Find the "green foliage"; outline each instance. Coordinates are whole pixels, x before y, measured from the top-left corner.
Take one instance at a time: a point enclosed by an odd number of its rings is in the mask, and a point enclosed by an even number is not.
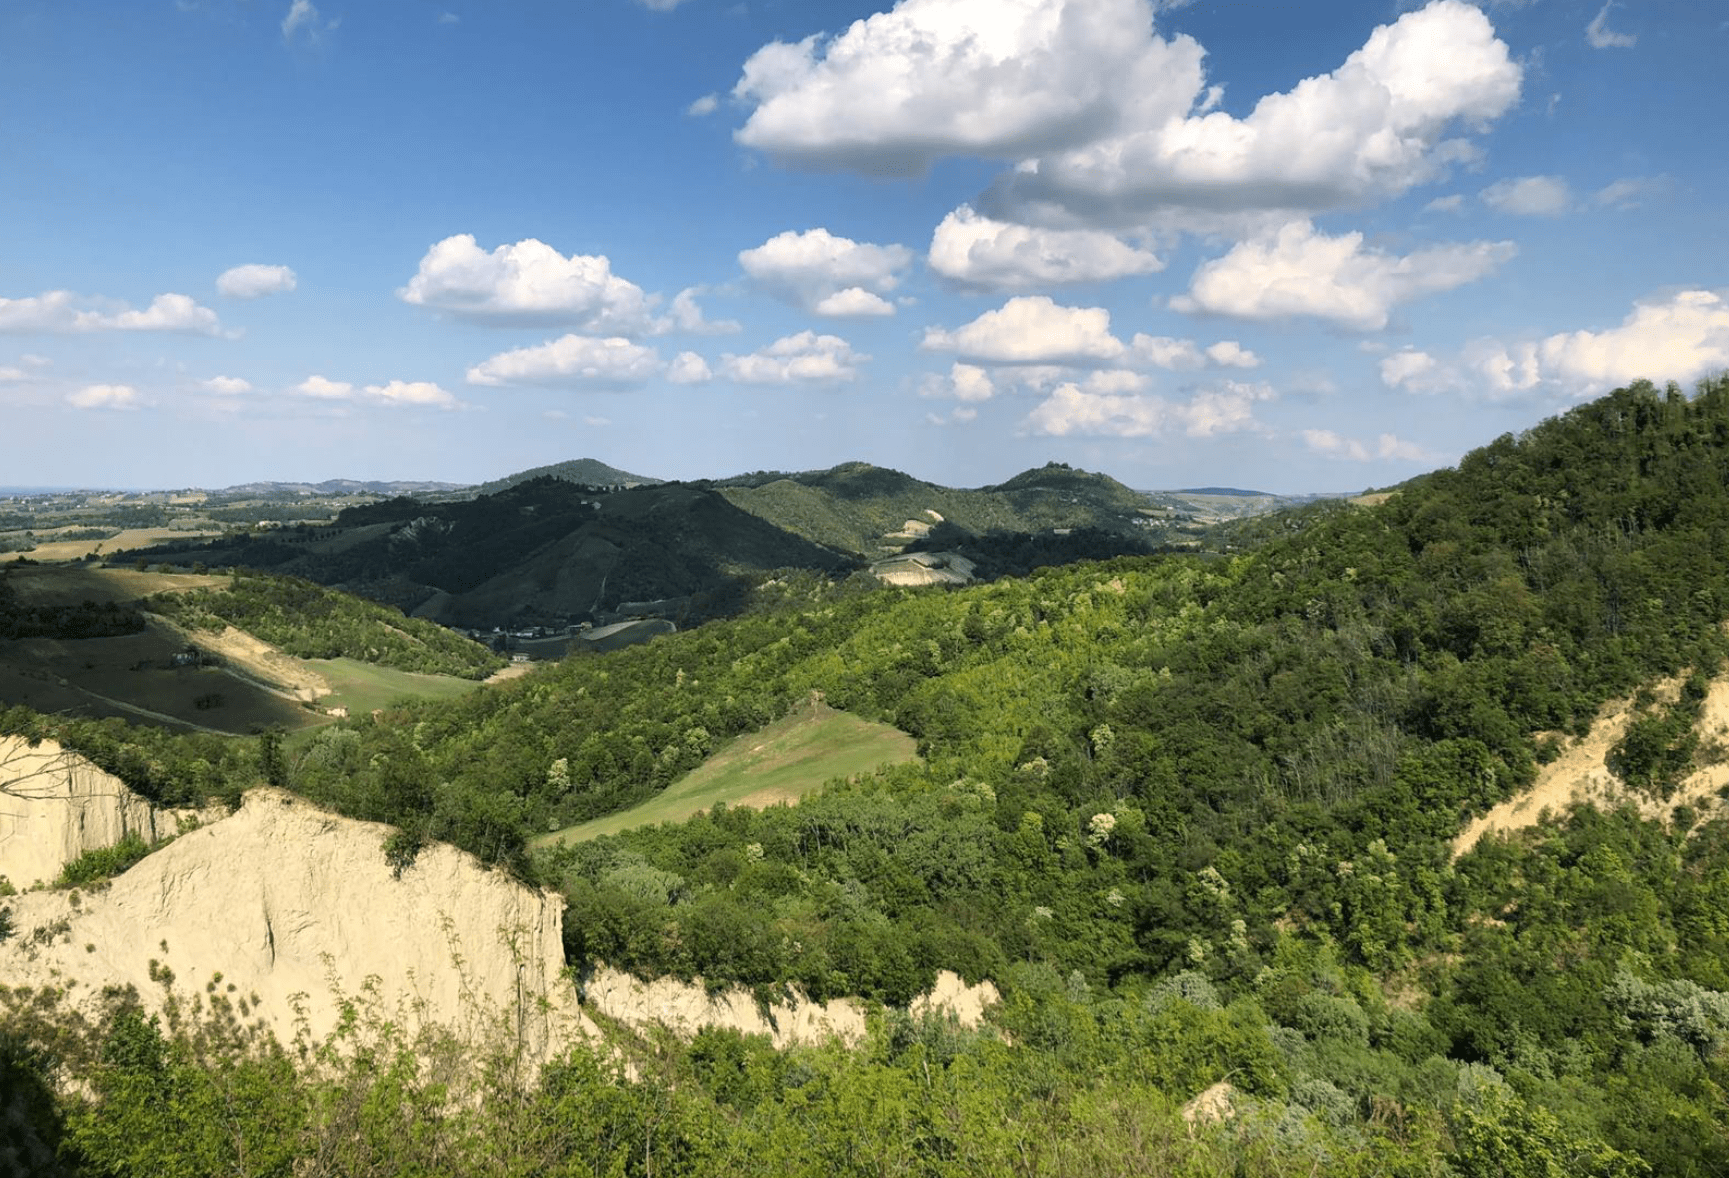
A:
[[[58,887],[82,887],[123,873],[162,844],[151,845],[136,834],[129,834],[120,841],[109,846],[87,850],[78,857],[65,865],[56,883]]]

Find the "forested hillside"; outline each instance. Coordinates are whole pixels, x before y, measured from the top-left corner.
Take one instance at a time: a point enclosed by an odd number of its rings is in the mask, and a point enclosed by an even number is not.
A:
[[[438,1126],[452,1152],[507,1123],[547,1130],[578,1100],[596,1134],[562,1146],[580,1169],[708,1173],[750,1166],[783,1173],[1718,1174],[1729,1172],[1729,828],[1721,804],[1659,824],[1591,811],[1453,859],[1449,843],[1466,819],[1528,784],[1557,732],[1582,732],[1604,702],[1667,676],[1694,676],[1674,715],[1656,706],[1610,759],[1632,786],[1661,796],[1678,771],[1721,752],[1674,720],[1723,664],[1729,598],[1729,380],[1687,396],[1639,384],[1490,445],[1368,507],[1326,502],[1246,528],[1257,546],[1227,559],[1171,555],[1058,568],[962,590],[815,590],[807,608],[727,620],[602,658],[573,658],[512,685],[322,731],[293,759],[267,748],[259,769],[344,812],[402,826],[391,852],[410,870],[418,841],[440,838],[566,894],[569,961],[904,1003],[944,967],[1003,986],[1005,1041],[892,1022],[858,1058],[816,1052],[776,1058],[757,1045],[715,1035],[662,1057],[669,1088],[623,1084],[586,1056],[518,1098]],[[815,689],[833,704],[916,735],[924,759],[782,809],[738,809],[529,856],[527,837],[636,803],[700,762],[719,740],[773,720]],[[105,1109],[150,1119],[129,1061],[70,1114],[72,1138],[105,1146]],[[1230,1083],[1237,1116],[1212,1129],[1187,1130],[1177,1106],[1220,1080]],[[319,1101],[284,1085],[282,1123],[313,1139]],[[390,1106],[412,1120],[431,1075],[411,1069]],[[189,1084],[238,1066],[185,1060]],[[108,1041],[135,1044],[139,1031],[119,1023]],[[339,1091],[377,1092],[351,1073]]]
[[[950,488],[918,480],[901,472],[864,463],[848,463],[823,471],[745,476],[716,483],[729,501],[781,528],[831,548],[872,559],[899,546],[888,538],[911,520],[923,526],[945,523],[959,535],[1023,534],[1078,527],[1092,529],[1140,552],[1152,521],[1148,498],[1107,476],[1055,464],[1024,472],[1001,484],[972,490]]]
[[[236,570],[225,587],[164,593],[145,599],[150,609],[193,629],[219,630],[230,624],[300,658],[351,658],[409,671],[482,679],[504,665],[506,661],[481,645],[446,628],[301,579]]]

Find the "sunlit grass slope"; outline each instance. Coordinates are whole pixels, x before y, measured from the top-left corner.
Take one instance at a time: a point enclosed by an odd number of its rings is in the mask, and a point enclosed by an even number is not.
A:
[[[717,804],[758,807],[795,801],[831,779],[855,776],[887,763],[899,763],[916,759],[914,738],[890,726],[862,719],[815,701],[770,725],[727,742],[704,763],[658,795],[631,808],[558,831],[537,840],[538,845],[585,840],[635,827],[684,820]]]

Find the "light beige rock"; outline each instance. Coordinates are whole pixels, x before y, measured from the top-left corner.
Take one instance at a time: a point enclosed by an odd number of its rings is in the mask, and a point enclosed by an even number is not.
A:
[[[1216,1123],[1229,1119],[1235,1115],[1234,1086],[1224,1080],[1207,1088],[1182,1106],[1181,1115],[1189,1125]]]
[[[837,1038],[851,1046],[863,1041],[867,1030],[864,1008],[858,1000],[842,998],[824,1004],[805,999],[769,1005],[766,1011],[759,1008],[751,991],[735,986],[710,996],[704,985],[665,977],[646,982],[622,971],[603,966],[595,970],[583,986],[584,1001],[596,1011],[629,1026],[641,1028],[657,1024],[682,1037],[689,1037],[706,1027],[730,1028],[744,1034],[769,1036],[777,1049],[818,1043]]]
[[[563,974],[562,898],[525,887],[449,846],[431,845],[396,879],[381,848],[392,827],[338,817],[281,790],[250,791],[238,813],[182,836],[99,890],[74,901],[69,892],[41,892],[11,899],[16,935],[0,945],[0,984],[69,987],[73,1004],[93,1005],[104,985],[133,985],[147,1003],[160,1004],[164,987],[151,976],[166,966],[182,996],[199,995],[219,972],[218,992],[246,1003],[285,1043],[295,1036],[299,1011],[315,1040],[335,1028],[344,999],[363,998],[411,1033],[428,1024],[440,1025],[465,1040],[520,1044],[524,1060],[536,1067],[593,1026],[576,1008],[574,986]]]
[[[159,809],[83,757],[47,740],[33,747],[21,737],[0,737],[0,875],[18,889],[56,879],[65,865],[89,850],[110,846],[133,834],[150,843],[176,833],[180,819],[195,812]]]
[[[932,990],[913,999],[908,1008],[914,1018],[938,1015],[952,1018],[960,1027],[976,1030],[983,1022],[985,1011],[1000,1002],[1002,996],[992,982],[986,980],[971,986],[955,972],[941,969],[937,975]]]

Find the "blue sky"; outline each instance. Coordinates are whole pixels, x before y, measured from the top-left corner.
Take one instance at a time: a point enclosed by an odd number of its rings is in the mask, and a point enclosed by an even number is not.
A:
[[[1228,484],[1284,491],[1353,489],[1396,482],[1632,379],[1691,382],[1729,367],[1729,145],[1718,123],[1729,6],[1714,0],[1237,3],[1136,0],[583,0],[0,0],[0,418],[5,484],[161,487],[332,477],[477,480],[586,455],[646,474],[688,478],[869,460],[950,485],[983,485],[1052,459],[1104,471],[1141,488]]]

